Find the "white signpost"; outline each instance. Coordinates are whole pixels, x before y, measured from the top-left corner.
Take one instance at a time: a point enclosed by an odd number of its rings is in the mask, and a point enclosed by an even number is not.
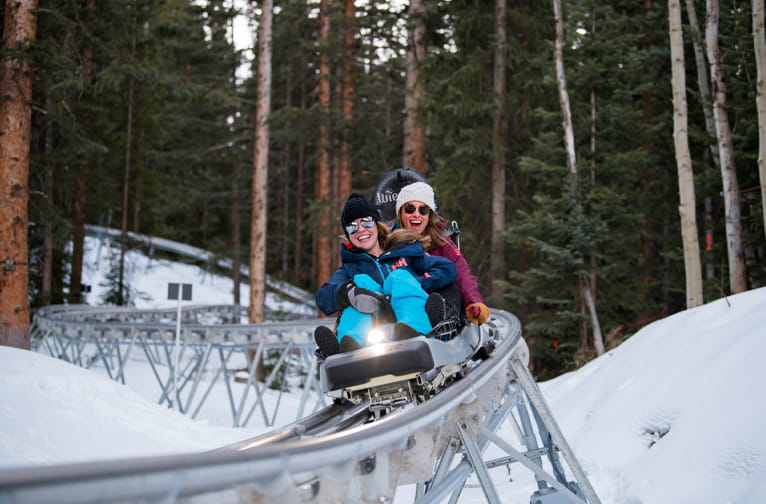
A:
[[[192,297],[192,284],[168,283],[168,300],[178,300],[177,309],[176,329],[174,351],[174,364],[171,371],[173,390],[169,398],[171,406],[180,411],[177,399],[177,372],[179,364],[179,345],[180,339],[181,311],[182,301],[191,301]]]

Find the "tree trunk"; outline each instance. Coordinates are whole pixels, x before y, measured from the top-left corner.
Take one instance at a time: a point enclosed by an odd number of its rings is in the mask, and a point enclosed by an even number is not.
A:
[[[331,242],[332,230],[330,214],[332,210],[329,156],[329,146],[330,140],[328,123],[330,106],[330,70],[327,46],[329,39],[329,0],[321,0],[319,11],[319,36],[320,52],[318,98],[320,113],[315,193],[317,202],[321,205],[316,230],[316,287],[320,286],[329,279],[331,273],[332,257]]]
[[[577,173],[576,154],[573,127],[565,74],[563,57],[564,41],[564,29],[563,12],[561,0],[553,0],[554,9],[555,27],[556,36],[554,57],[558,90],[562,116],[562,123],[564,134],[564,142],[566,150],[566,161],[569,174],[570,196],[574,201],[574,205],[580,205],[579,196],[579,191],[577,187]],[[593,345],[598,356],[604,353],[604,343],[589,277],[583,277],[579,283],[578,287],[580,298],[585,300],[593,331],[592,336]]]
[[[281,270],[283,277],[289,270],[289,258],[290,252],[289,247],[290,243],[289,236],[289,230],[291,203],[291,191],[285,190],[282,193],[282,220],[280,224],[281,248]],[[291,150],[291,146],[289,142],[285,142],[282,150],[283,154],[282,187],[288,188],[293,182],[290,177]]]
[[[262,11],[258,31],[257,101],[255,119],[254,158],[252,184],[252,207],[249,268],[249,303],[248,316],[250,323],[265,322],[266,258],[268,196],[269,139],[270,133],[268,123],[271,108],[272,56],[272,36],[273,0],[263,0],[261,4]]]
[[[705,128],[708,136],[711,140],[709,153],[712,155],[715,166],[720,167],[719,155],[717,144],[714,140],[716,136],[710,91],[710,82],[708,76],[704,41],[701,34],[694,0],[685,0],[686,8],[694,50],[698,89],[705,119]],[[711,279],[715,277],[715,261],[712,253],[704,253],[704,260],[705,277]],[[706,220],[706,230],[705,234],[706,242],[706,252],[711,250],[713,236],[712,225],[708,226]],[[708,203],[707,197],[704,203]]]
[[[688,142],[688,127],[685,70],[685,64],[681,18],[681,6],[679,0],[668,0],[670,45],[671,55],[673,103],[674,109],[674,140],[680,197],[679,212],[681,219],[682,241],[683,245],[686,285],[686,307],[691,308],[703,304],[702,277],[696,217],[696,200],[692,165]]]
[[[82,303],[82,277],[86,216],[86,212],[85,208],[87,199],[87,178],[83,172],[76,176],[75,187],[73,217],[72,255],[71,264],[69,292],[68,301],[73,304]]]
[[[123,305],[125,301],[124,269],[125,255],[127,251],[127,228],[129,208],[129,183],[131,164],[132,136],[132,127],[135,81],[131,74],[128,78],[127,115],[125,157],[124,166],[123,189],[121,224],[121,244],[119,266],[118,295],[118,305]],[[131,36],[131,56],[135,56],[136,35],[138,29],[135,18]]]
[[[593,333],[592,340],[597,357],[601,355],[605,352],[605,348],[599,319],[594,299],[591,293],[592,290],[586,280],[581,287],[581,291],[585,300],[589,316],[593,325]]]
[[[0,275],[0,345],[30,349],[28,283],[28,233],[29,161],[31,134],[32,86],[33,77],[31,64],[27,54],[30,42],[36,38],[37,0],[19,0],[5,3],[4,22],[4,48],[12,52],[3,61],[0,77],[0,138],[0,260],[2,264]]]
[[[655,303],[655,289],[654,284],[658,281],[652,264],[657,261],[658,253],[658,244],[653,237],[652,222],[648,216],[644,215],[639,222],[639,233],[640,253],[638,261],[639,281],[636,289],[639,306],[634,323],[638,329],[658,319],[658,315],[654,307]],[[641,106],[641,124],[647,128],[651,125],[654,112],[651,104],[654,94],[653,90],[647,88],[640,93]],[[640,198],[649,198],[653,189],[651,181],[653,174],[649,166],[643,166],[640,170],[637,190]],[[644,0],[641,7],[645,15],[649,15],[655,11],[653,0]],[[652,44],[644,35],[639,42],[639,50],[648,53]],[[649,156],[652,146],[649,140],[645,138],[641,141],[640,150]],[[646,58],[642,65],[643,72],[655,72],[654,63]]]
[[[754,48],[757,71],[756,94],[756,106],[757,110],[759,139],[758,167],[761,190],[761,203],[764,225],[764,230],[766,234],[766,67],[766,35],[764,25],[764,0],[752,0],[752,15]]]
[[[339,205],[338,212],[340,212],[347,196],[351,193],[352,187],[351,152],[351,133],[353,125],[353,101],[355,89],[354,82],[354,71],[356,31],[355,20],[356,13],[354,0],[344,0],[344,17],[345,21],[343,45],[343,71],[341,93],[341,102],[343,122],[343,126],[337,174],[338,192],[336,196],[336,201]]]
[[[705,222],[705,239],[706,243],[705,248],[706,252],[710,252],[712,247],[714,228],[713,203],[712,198],[708,196],[704,200]],[[705,264],[705,278],[711,280],[715,278],[715,263],[711,260],[707,260]]]
[[[300,245],[301,239],[305,234],[303,231],[303,213],[304,191],[304,151],[303,142],[299,142],[298,147],[298,154],[296,172],[296,178],[294,183],[295,189],[295,217],[293,263],[293,277],[296,283],[302,282],[306,277],[306,272],[304,270],[303,256]]]
[[[293,273],[297,283],[298,279],[302,282],[307,278],[313,278],[313,275],[308,275],[304,268],[302,249],[298,244],[302,243],[305,235],[303,228],[303,222],[304,212],[303,208],[304,200],[304,166],[306,153],[303,139],[299,139],[297,147],[296,179],[294,184],[295,190],[295,213],[296,217],[295,221],[294,238],[294,254]],[[306,107],[306,87],[304,79],[304,73],[299,74],[300,84],[300,98],[299,109],[303,111]],[[305,67],[305,61],[301,55],[301,68]]]
[[[132,134],[133,105],[134,93],[134,78],[130,76],[128,82],[127,119],[126,135],[125,158],[124,166],[123,189],[121,224],[121,243],[119,267],[118,298],[118,305],[122,306],[125,302],[125,287],[124,283],[125,255],[127,252],[127,231],[129,207],[129,183],[131,164]],[[135,32],[131,43],[135,44]]]
[[[426,176],[426,146],[425,121],[421,108],[425,95],[425,79],[422,64],[426,55],[425,24],[424,18],[426,11],[424,0],[410,0],[406,73],[404,136],[404,152],[403,167],[413,169],[422,175]]]
[[[719,7],[718,0],[706,0],[707,10],[706,41],[708,59],[711,69],[711,79],[713,91],[713,112],[720,160],[726,221],[726,237],[728,256],[730,289],[732,293],[744,292],[747,288],[744,254],[742,240],[740,195],[733,153],[732,141],[726,108],[726,92],[718,38]]]
[[[53,215],[55,207],[54,198],[54,163],[48,163],[45,169],[44,182],[44,212],[47,217],[48,222],[43,226],[43,248],[41,290],[41,303],[48,306],[51,302],[53,274]],[[54,132],[51,124],[47,124],[45,128],[45,153],[51,160],[54,147]],[[52,110],[53,106],[53,101],[49,92],[46,95],[46,110]],[[46,77],[46,89],[50,89],[50,79]]]
[[[562,4],[561,0],[554,0],[554,10],[556,37],[554,54],[556,79],[558,88],[560,105],[562,116],[562,124],[564,135],[564,144],[566,152],[566,162],[572,183],[576,185],[577,165],[573,126],[572,127],[571,111],[567,88],[563,57],[564,47],[564,28]]]
[[[266,251],[268,216],[268,180],[270,131],[268,121],[271,110],[273,0],[262,0],[261,5],[262,10],[258,30],[258,57],[255,125],[254,126],[254,153],[252,187],[252,207],[250,233],[249,279],[249,296],[248,317],[249,323],[260,323],[265,321],[266,270]],[[255,365],[255,379],[260,382],[264,382],[266,375],[262,357]],[[251,359],[255,357],[257,351],[250,349],[249,354]]]
[[[590,180],[591,188],[595,189],[596,183],[596,151],[597,129],[597,96],[595,88],[591,88],[590,97],[591,121],[591,136],[590,140],[591,160],[591,165]],[[597,287],[597,272],[598,260],[594,252],[590,258],[590,267],[591,271],[590,278],[590,284],[591,296],[595,306]]]
[[[705,57],[705,49],[703,40],[700,31],[696,8],[694,0],[685,0],[688,20],[691,32],[694,51],[697,74],[697,83],[701,98],[705,120],[706,131],[712,140],[716,137],[711,98],[710,88]],[[715,164],[719,165],[717,145],[714,142],[711,146],[711,151],[713,155]]]
[[[233,163],[233,170],[231,188],[231,199],[232,203],[231,210],[231,235],[232,257],[232,286],[233,301],[235,305],[241,305],[240,293],[241,273],[240,275],[241,263],[241,242],[240,229],[241,225],[240,218],[239,169],[239,165],[236,159]]]
[[[596,155],[597,133],[597,98],[596,89],[592,87],[590,91],[590,118],[591,116],[590,125],[590,144],[591,160],[590,165],[591,169],[590,176],[590,181],[591,187],[595,187],[596,179]]]
[[[496,102],[493,117],[493,141],[492,198],[491,248],[490,265],[491,277],[493,281],[491,285],[491,292],[497,303],[504,299],[504,289],[502,283],[497,281],[505,278],[504,244],[505,218],[505,193],[506,175],[505,171],[507,135],[507,124],[505,112],[506,94],[506,63],[505,54],[507,41],[506,16],[507,9],[506,0],[496,0],[495,11],[496,46],[494,56],[494,65],[493,80]]]
[[[84,255],[85,227],[87,220],[86,208],[88,199],[87,181],[87,175],[89,168],[89,154],[86,149],[81,149],[80,170],[75,176],[75,189],[74,193],[72,223],[73,227],[72,240],[72,254],[70,266],[68,302],[73,304],[82,303],[82,274]],[[90,40],[85,43],[82,54],[82,73],[83,85],[86,90],[91,86],[93,69],[93,53]],[[81,114],[79,126],[84,136],[88,136],[89,126],[89,115]],[[87,0],[86,9],[91,10],[95,8],[95,0]]]
[[[137,234],[141,233],[141,226],[140,228],[142,205],[141,207],[141,189],[143,182],[140,172],[135,179],[134,184],[134,195],[131,231]],[[139,140],[139,146],[141,143]]]

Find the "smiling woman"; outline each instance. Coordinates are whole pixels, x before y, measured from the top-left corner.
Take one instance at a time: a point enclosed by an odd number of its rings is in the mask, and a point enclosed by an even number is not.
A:
[[[316,297],[318,306],[322,312],[329,315],[339,310],[336,300],[337,291],[341,284],[346,283],[357,273],[369,273],[375,282],[382,284],[384,280],[383,272],[378,263],[378,259],[383,252],[383,244],[388,232],[387,228],[379,221],[379,213],[364,195],[357,193],[352,193],[347,200],[341,214],[341,223],[347,243],[342,244],[340,253],[342,265],[320,289]]]
[[[402,322],[410,327],[401,333],[410,336],[429,332],[433,325],[425,310],[428,293],[445,287],[454,281],[456,268],[448,259],[427,255],[414,232],[399,230],[392,235],[404,233],[411,239],[387,241],[388,229],[380,220],[380,213],[363,194],[352,193],[345,204],[341,216],[341,224],[348,242],[341,245],[341,266],[319,290],[316,296],[317,307],[327,316],[340,311],[336,335],[328,327],[320,326],[315,332],[315,339],[323,356],[357,349],[369,343],[367,336],[374,323]]]
[[[383,253],[383,244],[387,234],[387,229],[379,221],[379,213],[370,203],[364,195],[357,193],[351,193],[342,211],[341,220],[345,235],[351,245],[377,258]]]
[[[437,230],[436,236],[428,236],[427,232],[431,229],[426,226],[433,220],[438,222],[438,217],[433,209],[436,208],[434,193],[430,185],[423,182],[415,182],[402,188],[397,198],[396,205],[396,211],[400,225],[406,229],[409,229],[431,239],[431,241],[441,242],[441,231]],[[434,212],[433,219],[429,215]]]
[[[457,276],[455,282],[459,295],[444,292],[445,296],[451,305],[456,304],[464,308],[464,312],[468,321],[475,324],[486,322],[489,316],[489,311],[479,290],[477,281],[461,252],[455,244],[444,232],[444,219],[437,214],[436,198],[433,189],[427,182],[415,182],[403,187],[398,194],[396,201],[396,216],[398,225],[405,229],[413,231],[418,234],[423,247],[429,254],[446,258],[453,262],[457,269]]]

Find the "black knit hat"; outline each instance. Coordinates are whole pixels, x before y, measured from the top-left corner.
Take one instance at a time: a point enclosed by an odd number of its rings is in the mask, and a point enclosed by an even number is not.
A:
[[[379,221],[379,212],[363,194],[357,193],[352,193],[345,204],[341,216],[341,224],[345,232],[345,226],[357,219],[370,216],[376,221]]]

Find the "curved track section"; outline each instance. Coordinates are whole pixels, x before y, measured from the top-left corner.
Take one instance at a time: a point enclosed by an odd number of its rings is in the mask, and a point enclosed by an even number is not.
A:
[[[467,477],[475,473],[489,502],[500,502],[487,472],[491,464],[483,462],[481,453],[490,441],[505,449],[509,455],[502,463],[520,462],[533,472],[541,490],[573,502],[595,502],[599,501],[561,434],[526,367],[529,357],[518,319],[510,313],[494,310],[491,322],[482,327],[498,344],[489,358],[476,363],[464,377],[422,404],[411,404],[370,423],[366,406],[338,402],[296,422],[254,439],[205,453],[112,461],[4,471],[0,472],[0,502],[20,503],[35,502],[83,503],[135,500],[142,501],[328,503],[391,502],[400,485],[417,484],[416,502],[439,502],[451,495],[456,499]],[[526,453],[520,453],[493,434],[515,407],[525,435]],[[567,481],[558,456],[563,454],[577,482]],[[546,455],[555,476],[542,470]],[[531,409],[538,428],[532,429],[527,407]],[[534,437],[540,431],[540,442]]]
[[[263,394],[271,387],[284,391],[280,380],[289,375],[304,375],[302,402],[294,418],[299,418],[327,404],[314,374],[305,372],[315,367],[313,329],[321,323],[327,323],[327,319],[310,319],[254,324],[241,323],[246,317],[245,309],[236,305],[185,306],[177,310],[147,310],[113,307],[94,307],[82,305],[54,305],[38,310],[34,318],[32,344],[37,350],[86,368],[99,367],[112,379],[126,384],[134,357],[149,363],[154,376],[160,403],[176,409],[195,419],[211,399],[211,390],[222,385],[226,391],[232,426],[241,427],[260,416],[265,426],[275,425],[280,401],[270,404],[263,400]],[[274,366],[271,374],[259,383],[256,379],[256,364],[261,358]],[[292,373],[291,368],[300,368],[298,373]]]

